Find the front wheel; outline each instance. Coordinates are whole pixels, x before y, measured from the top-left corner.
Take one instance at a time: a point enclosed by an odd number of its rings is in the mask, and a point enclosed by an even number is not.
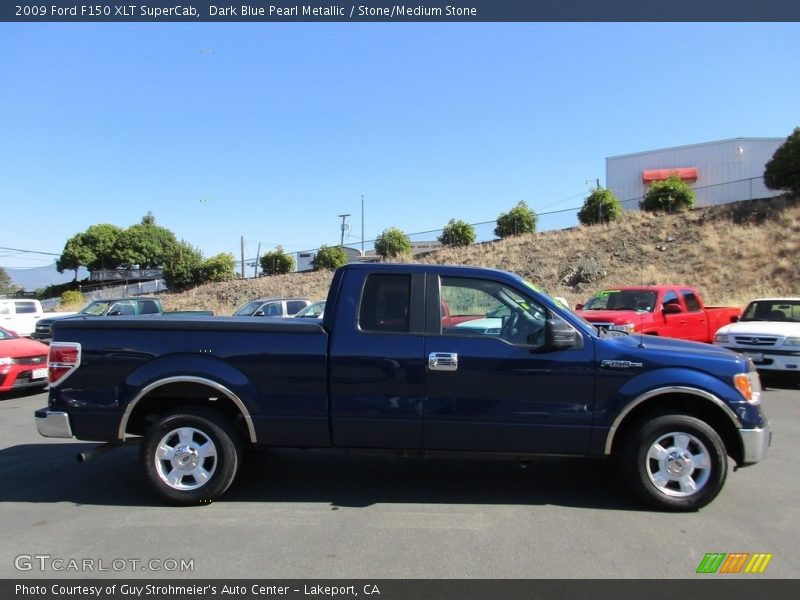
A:
[[[237,434],[225,420],[214,412],[188,408],[167,413],[145,432],[140,449],[140,460],[145,476],[157,493],[172,503],[184,505],[209,503],[225,492],[234,480],[241,461],[241,445]]]
[[[724,444],[715,430],[701,420],[684,415],[664,415],[646,422],[630,435],[622,450],[621,461],[622,474],[635,494],[648,504],[660,509],[672,511],[689,511],[696,510],[710,503],[722,489],[727,475],[727,459]]]

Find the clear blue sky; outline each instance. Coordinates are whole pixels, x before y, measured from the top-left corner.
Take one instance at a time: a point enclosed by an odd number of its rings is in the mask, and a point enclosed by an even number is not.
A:
[[[59,253],[68,237],[102,221],[127,228],[151,210],[159,223],[210,255],[229,251],[239,258],[239,238],[245,236],[248,258],[281,243],[290,252],[339,242],[340,213],[352,213],[350,245],[360,245],[362,194],[366,196],[365,238],[372,239],[390,225],[410,233],[441,228],[451,217],[473,222],[490,221],[523,199],[539,213],[581,206],[590,179],[604,183],[606,156],[736,137],[786,137],[800,121],[800,24],[219,24],[5,24],[0,24],[0,246]],[[0,267],[39,267],[53,258],[0,251]],[[573,225],[574,213],[541,218],[543,228]]]

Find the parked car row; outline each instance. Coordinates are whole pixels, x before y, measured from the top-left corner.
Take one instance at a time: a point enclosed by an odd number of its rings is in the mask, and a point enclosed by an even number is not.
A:
[[[260,298],[247,303],[234,312],[232,316],[263,317],[273,317],[280,318],[291,317],[314,318],[322,319],[325,301],[315,303],[310,300],[299,298]]]

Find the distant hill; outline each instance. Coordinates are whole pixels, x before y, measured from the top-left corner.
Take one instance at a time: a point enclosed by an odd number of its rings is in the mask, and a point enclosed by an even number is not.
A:
[[[24,269],[3,267],[13,283],[27,291],[32,291],[52,285],[58,284],[67,283],[73,279],[75,274],[74,271],[66,271],[62,274],[58,273],[54,264],[53,265]],[[88,277],[88,271],[82,268],[78,272],[78,278],[81,279]]]
[[[668,215],[628,211],[615,223],[535,233],[457,249],[442,249],[414,259],[419,262],[474,265],[499,268],[517,273],[551,293],[566,298],[571,305],[585,301],[599,289],[628,284],[683,284],[696,286],[709,304],[742,306],[752,298],[774,295],[800,296],[800,197],[783,197],[737,202]],[[328,272],[309,272],[208,284],[182,294],[169,294],[161,298],[168,310],[193,309],[212,309],[218,314],[230,314],[238,306],[257,297],[299,296],[315,300],[325,298],[332,274]]]

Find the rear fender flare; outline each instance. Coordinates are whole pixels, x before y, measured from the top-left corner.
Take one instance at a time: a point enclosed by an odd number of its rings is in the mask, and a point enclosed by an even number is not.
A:
[[[241,413],[245,421],[250,441],[254,444],[258,442],[252,418],[245,404],[238,396],[225,386],[210,379],[194,376],[174,376],[157,380],[144,387],[127,405],[121,419],[118,431],[118,438],[124,440],[128,422],[137,404],[150,393],[166,385],[177,383],[192,383],[201,385],[214,390],[232,402]]]

